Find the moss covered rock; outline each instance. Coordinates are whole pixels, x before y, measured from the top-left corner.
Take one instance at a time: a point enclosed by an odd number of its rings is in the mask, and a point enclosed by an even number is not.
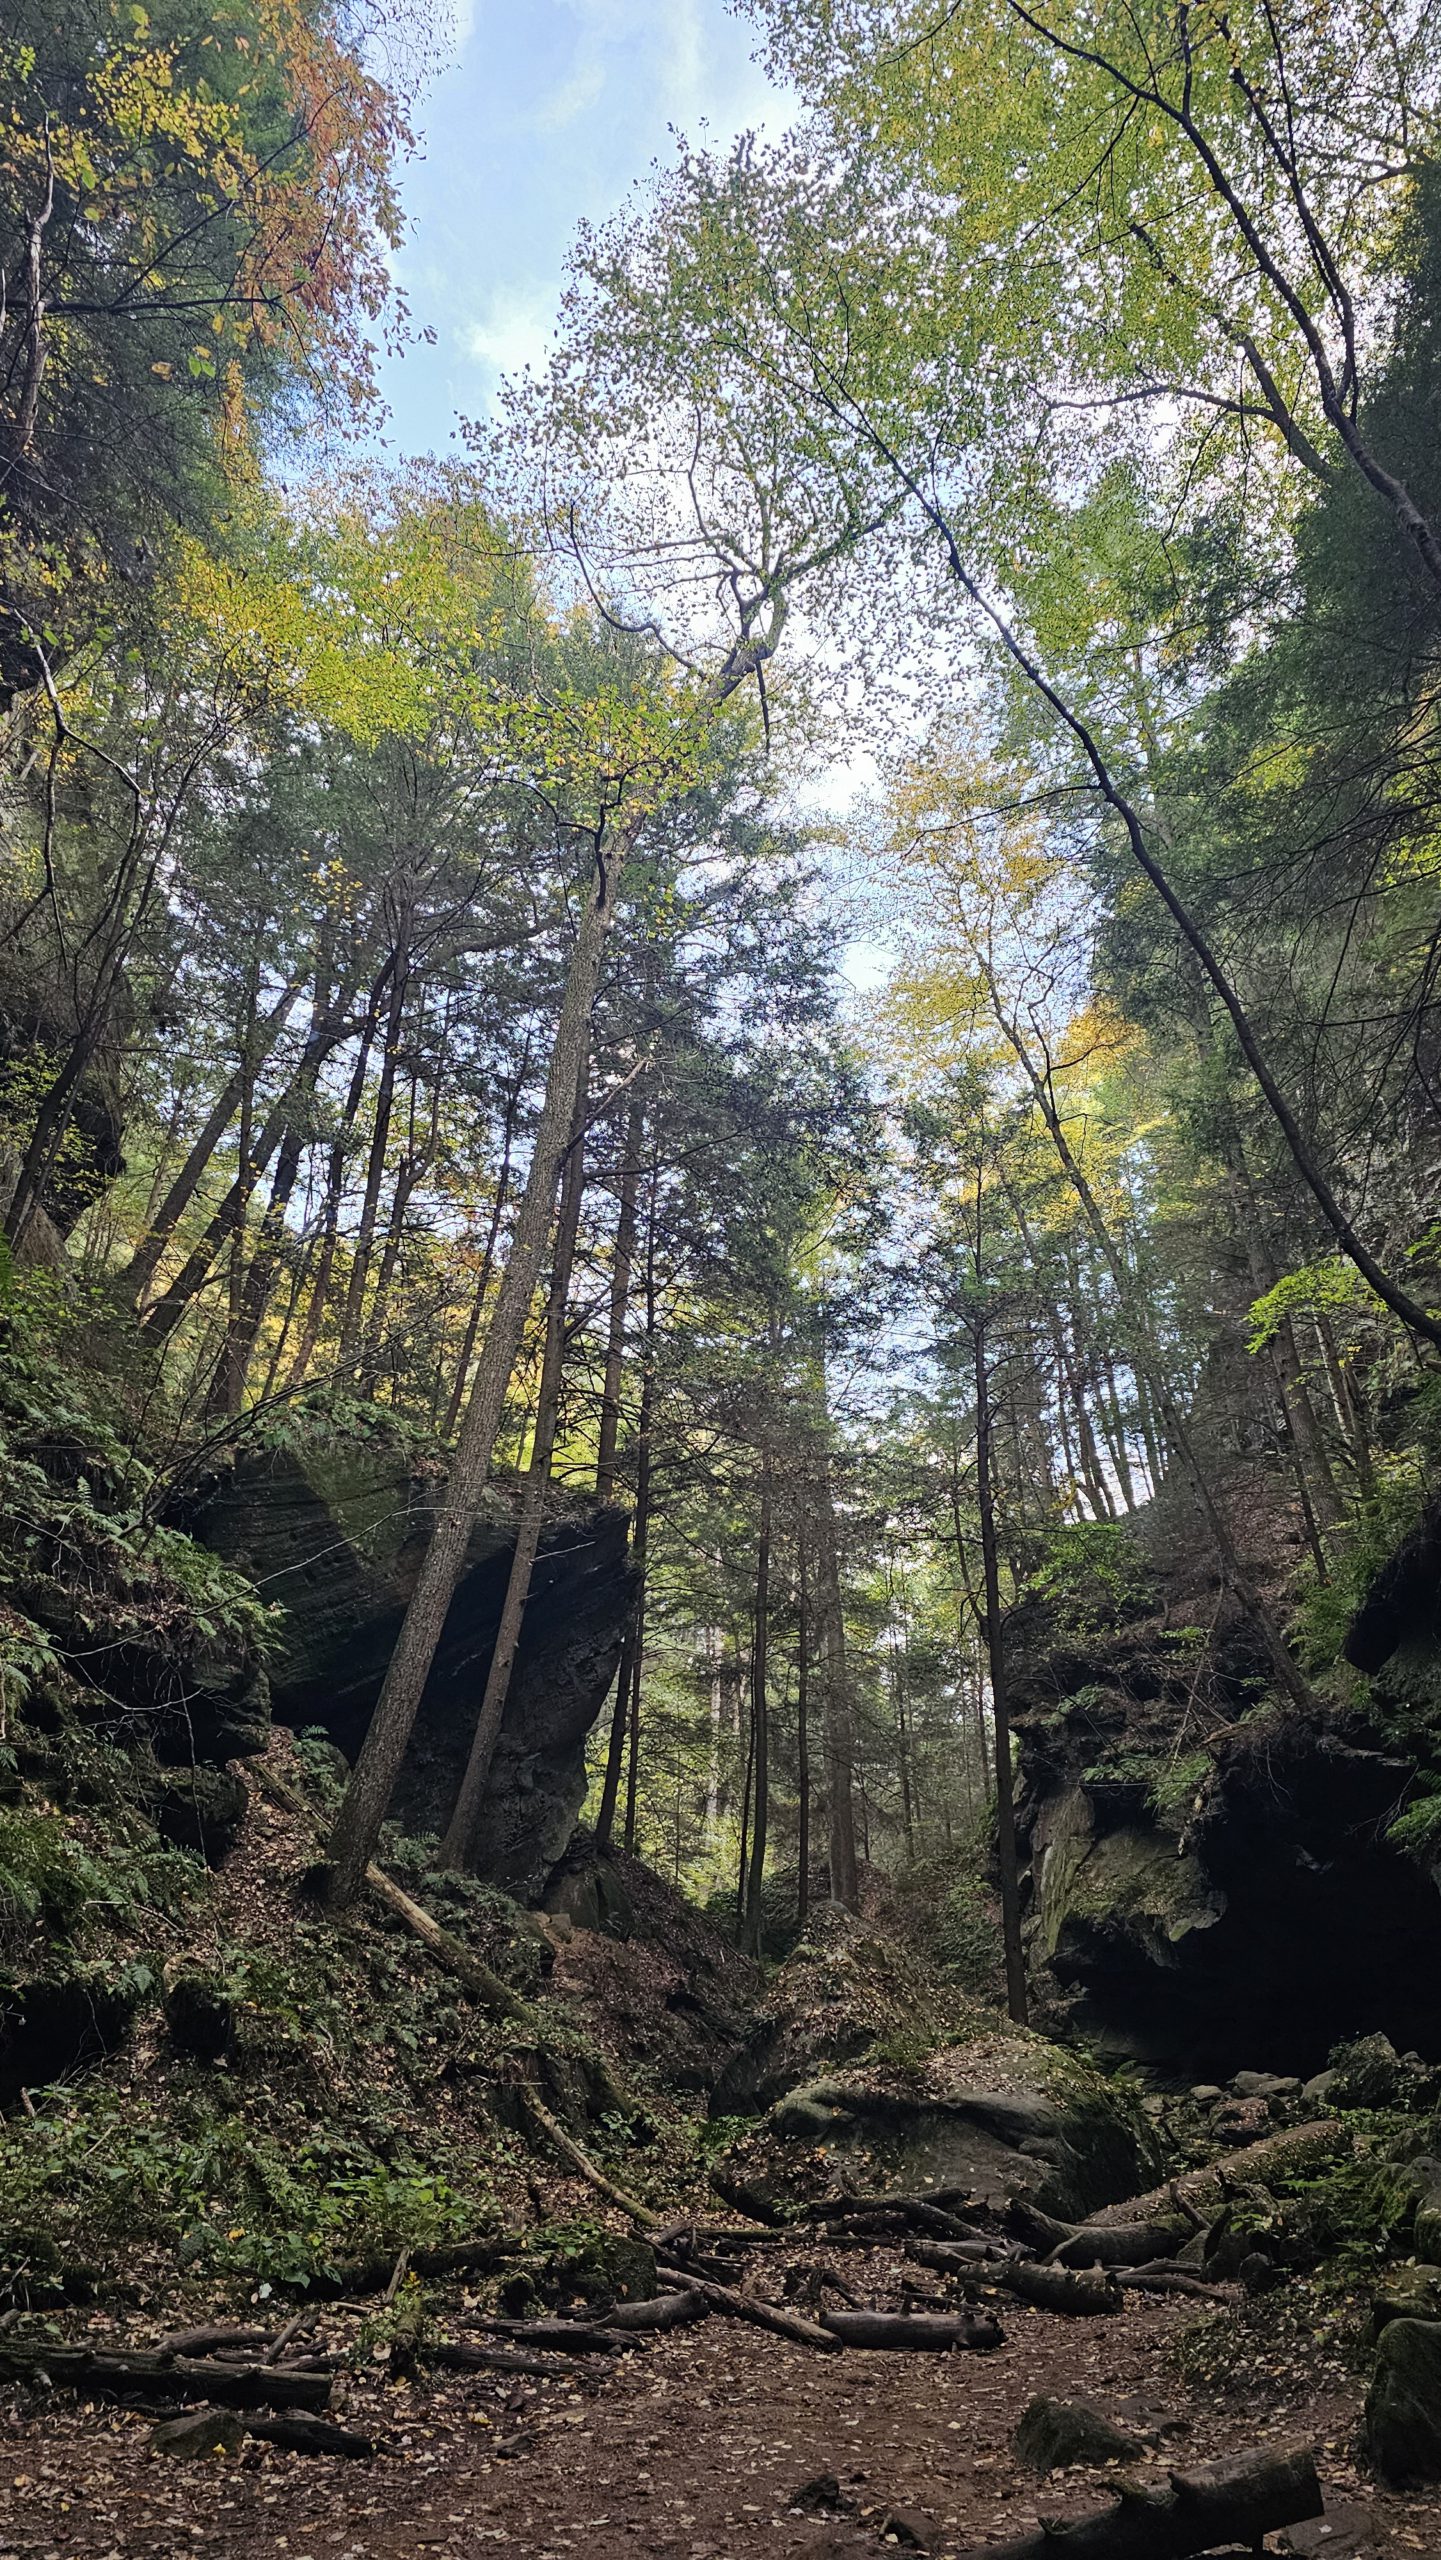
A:
[[[1060,2468],[1136,2460],[1146,2450],[1140,2439],[1115,2425],[1094,2403],[1086,2399],[1065,2400],[1039,2393],[1029,2402],[1014,2433],[1013,2444],[1017,2459],[1027,2468],[1043,2474]]]
[[[1365,2410],[1365,2442],[1369,2460],[1386,2479],[1397,2482],[1441,2480],[1441,2323],[1411,2318],[1392,2319],[1383,2330]]]

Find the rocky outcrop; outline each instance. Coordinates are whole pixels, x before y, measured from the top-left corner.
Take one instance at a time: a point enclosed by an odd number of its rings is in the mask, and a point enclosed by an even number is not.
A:
[[[375,1704],[429,1533],[443,1472],[376,1435],[345,1440],[301,1433],[279,1449],[247,1456],[195,1506],[186,1525],[222,1558],[245,1571],[278,1614],[269,1667],[272,1713],[291,1728],[319,1727],[352,1760]],[[585,1793],[585,1742],[614,1676],[632,1587],[622,1511],[559,1500],[546,1523],[482,1816],[477,1870],[522,1897],[537,1893],[569,1839]],[[413,1831],[438,1831],[448,1816],[478,1713],[514,1546],[517,1497],[503,1482],[492,1485],[474,1532],[394,1800],[394,1816]]]
[[[1441,1500],[1430,1501],[1410,1534],[1404,1538],[1375,1574],[1348,1629],[1344,1649],[1347,1661],[1372,1677],[1383,1701],[1423,1720],[1441,1706]]]
[[[1314,2073],[1338,2039],[1382,2029],[1398,2046],[1441,2055],[1441,1898],[1428,1871],[1387,1835],[1418,1782],[1418,1763],[1361,1710],[1300,1713],[1269,1698],[1254,1636],[1220,1588],[1202,1589],[1194,1553],[1170,1565],[1151,1539],[1148,1585],[1114,1572],[1017,1613],[1015,1654],[1028,1957],[1041,2009],[1051,2022],[1108,2050],[1211,2081],[1261,2059],[1283,2072]],[[1397,1571],[1367,1620],[1367,1652],[1435,1605],[1419,1553]]]
[[[713,2179],[728,2201],[763,2218],[834,2186],[909,2190],[958,2187],[997,2203],[1024,2192],[1051,2213],[1077,2217],[1146,2183],[1161,2165],[1150,2128],[1125,2092],[1073,2056],[954,1997],[903,1943],[835,1906],[822,1906],[755,2008],[748,2036],[713,2091],[714,2114],[765,2109],[764,2122],[732,2143],[714,2165]]]

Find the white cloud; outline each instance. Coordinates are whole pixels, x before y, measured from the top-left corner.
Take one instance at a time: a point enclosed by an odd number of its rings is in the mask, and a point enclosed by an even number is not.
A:
[[[472,360],[487,363],[503,374],[541,365],[547,350],[554,321],[554,292],[545,290],[499,289],[492,295],[486,315],[458,332],[461,348]]]
[[[566,76],[534,114],[535,129],[553,132],[581,117],[602,98],[612,78],[625,83],[628,94],[616,110],[628,119],[635,112],[635,56],[643,58],[649,96],[667,123],[691,128],[701,121],[730,128],[758,120],[775,99],[758,68],[747,61],[737,67],[733,37],[718,45],[718,0],[560,0],[577,27],[575,54]]]

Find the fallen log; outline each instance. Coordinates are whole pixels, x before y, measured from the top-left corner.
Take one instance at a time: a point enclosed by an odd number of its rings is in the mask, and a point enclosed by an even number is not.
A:
[[[506,2318],[495,2316],[477,2316],[475,2325],[484,2331],[514,2342],[518,2346],[533,2347],[571,2355],[623,2353],[633,2346],[632,2338],[607,2318],[604,2322],[560,2317]]]
[[[1208,2284],[1188,2270],[1170,2267],[1143,2267],[1116,2270],[1116,2281],[1122,2287],[1148,2292],[1169,2293],[1222,2304],[1233,2298],[1219,2287]]]
[[[1031,2307],[1068,2315],[1094,2315],[1114,2313],[1120,2310],[1123,2298],[1114,2274],[1106,2270],[1078,2270],[1018,2259],[995,2273],[993,2280]]]
[[[300,2408],[315,2412],[327,2407],[332,2383],[328,2374],[221,2361],[193,2360],[154,2352],[55,2344],[21,2344],[0,2340],[0,2380],[83,2391],[110,2399],[141,2390],[232,2407]]]
[[[603,2196],[631,2219],[648,2235],[655,2230],[658,2220],[652,2209],[614,2184],[582,2148],[560,2125],[541,2100],[533,2087],[525,2084],[521,2093],[526,2110],[560,2156]]]
[[[1236,2189],[1254,2181],[1295,2174],[1352,2147],[1353,2136],[1339,2119],[1321,2119],[1306,2125],[1281,2130],[1249,2146],[1227,2153],[1140,2196],[1103,2209],[1089,2217],[1089,2228],[1168,2219],[1167,2206],[1185,2215],[1193,2205],[1201,2209],[1197,2219],[1204,2219]]]
[[[563,2379],[572,2390],[580,2379],[574,2365],[561,2357],[545,2357],[504,2347],[489,2347],[468,2342],[433,2341],[423,2345],[418,2351],[422,2361],[455,2371],[486,2371],[548,2379]]]
[[[1139,2474],[1121,2482],[1115,2504],[1066,2525],[1047,2523],[1037,2532],[999,2544],[976,2546],[958,2556],[958,2560],[1188,2560],[1236,2543],[1258,2551],[1267,2534],[1323,2515],[1324,2505],[1310,2447],[1299,2445],[1232,2456],[1160,2479]]]
[[[939,2238],[955,2241],[972,2236],[967,2226],[950,2213],[917,2200],[906,2200],[900,2203],[879,2201],[860,2205],[847,2205],[821,2218],[821,2227],[828,2231],[873,2231],[888,2234],[917,2230]]]
[[[908,2260],[948,2275],[972,2278],[980,2271],[998,2264],[1012,2263],[1019,2253],[1013,2244],[984,2239],[953,2244],[912,2239],[906,2243],[904,2254]]]
[[[657,2228],[649,2235],[656,2252],[699,2246],[721,2246],[748,2247],[783,2244],[794,2235],[783,2228],[738,2226],[730,2224],[708,2223],[693,2219]]]
[[[822,2323],[845,2347],[902,2352],[947,2352],[954,2349],[988,2349],[1004,2343],[1004,2334],[998,2321],[989,2312],[890,2314],[864,2310],[821,2313]]]
[[[1123,2224],[1086,2223],[1078,2227],[1052,2251],[1052,2263],[1071,2268],[1097,2266],[1134,2266],[1171,2256],[1190,2237],[1192,2225],[1174,2218],[1166,2222],[1141,2221]]]
[[[794,2219],[809,2222],[852,2221],[882,2216],[898,2217],[915,2228],[942,2237],[976,2236],[957,2218],[956,2207],[968,2207],[976,2200],[971,2189],[942,2187],[923,2195],[881,2192],[813,2200],[798,2207]]]
[[[536,2010],[459,1939],[445,1929],[386,1873],[372,1862],[364,1871],[365,1887],[397,1915],[447,1972],[464,1985],[485,2007],[514,2023],[539,2032],[542,2023]],[[259,1762],[251,1762],[246,1774],[259,1791],[279,1808],[300,1819],[314,1833],[317,1820],[315,1811],[298,1789]]]
[[[419,2277],[444,2278],[454,2274],[494,2272],[527,2252],[528,2244],[523,2238],[490,2238],[414,2249],[410,2254],[410,2271]],[[376,2294],[388,2284],[394,2271],[394,2251],[376,2251],[338,2266],[331,2277],[305,2278],[310,2295],[330,2301],[344,2300]]]
[[[605,2316],[605,2325],[610,2329],[625,2332],[666,2332],[705,2316],[706,2306],[694,2287],[688,2284],[684,2291],[663,2293],[646,2300],[614,2304]]]
[[[1077,2226],[1044,2213],[1026,2196],[1018,2194],[1010,2198],[1006,2207],[1006,2223],[1019,2239],[1038,2252],[1051,2252],[1074,2236]]]
[[[168,2332],[156,2342],[155,2351],[159,2355],[202,2356],[222,2353],[228,2350],[251,2351],[257,2348],[271,2349],[273,2333],[267,2330],[212,2325]]]
[[[309,2455],[326,2455],[357,2459],[372,2458],[377,2449],[374,2441],[360,2433],[340,2427],[324,2419],[281,2415],[266,2420],[254,2419],[247,2421],[246,2432],[251,2437],[274,2444],[282,2449]]]
[[[838,2351],[842,2341],[828,2329],[796,2313],[755,2299],[719,2282],[666,2267],[658,2269],[659,2279],[669,2287],[692,2290],[712,2310],[768,2330],[790,2341],[828,2352]]]

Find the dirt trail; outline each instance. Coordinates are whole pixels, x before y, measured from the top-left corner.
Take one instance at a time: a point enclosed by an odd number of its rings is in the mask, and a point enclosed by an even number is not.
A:
[[[475,2376],[411,2385],[366,2378],[337,2385],[336,2412],[384,2437],[387,2449],[373,2464],[307,2459],[249,2445],[239,2456],[183,2465],[150,2452],[150,2419],[56,2402],[43,2416],[7,2423],[0,2446],[0,2553],[26,2560],[176,2560],[194,2553],[232,2560],[419,2560],[430,2554],[602,2560],[696,2560],[755,2551],[777,2560],[864,2560],[886,2548],[882,2519],[894,2509],[937,2557],[1105,2501],[1104,2472],[1041,2483],[1013,2463],[1010,2432],[1033,2391],[1086,2392],[1139,2431],[1175,2421],[1164,2450],[1182,2463],[1270,2438],[1305,2436],[1318,2446],[1331,2529],[1303,2528],[1289,2547],[1311,2554],[1441,2555],[1441,2501],[1382,2494],[1359,2479],[1348,2458],[1360,2391],[1327,2367],[1304,2392],[1258,2377],[1248,2396],[1203,2397],[1180,2383],[1165,2352],[1196,2306],[1134,2301],[1115,2319],[1076,2322],[1007,2306],[1005,2346],[988,2353],[818,2355],[720,2319],[667,2337],[609,2369],[592,2390]],[[790,2511],[794,2491],[823,2472],[837,2475],[852,2512],[807,2517]]]

